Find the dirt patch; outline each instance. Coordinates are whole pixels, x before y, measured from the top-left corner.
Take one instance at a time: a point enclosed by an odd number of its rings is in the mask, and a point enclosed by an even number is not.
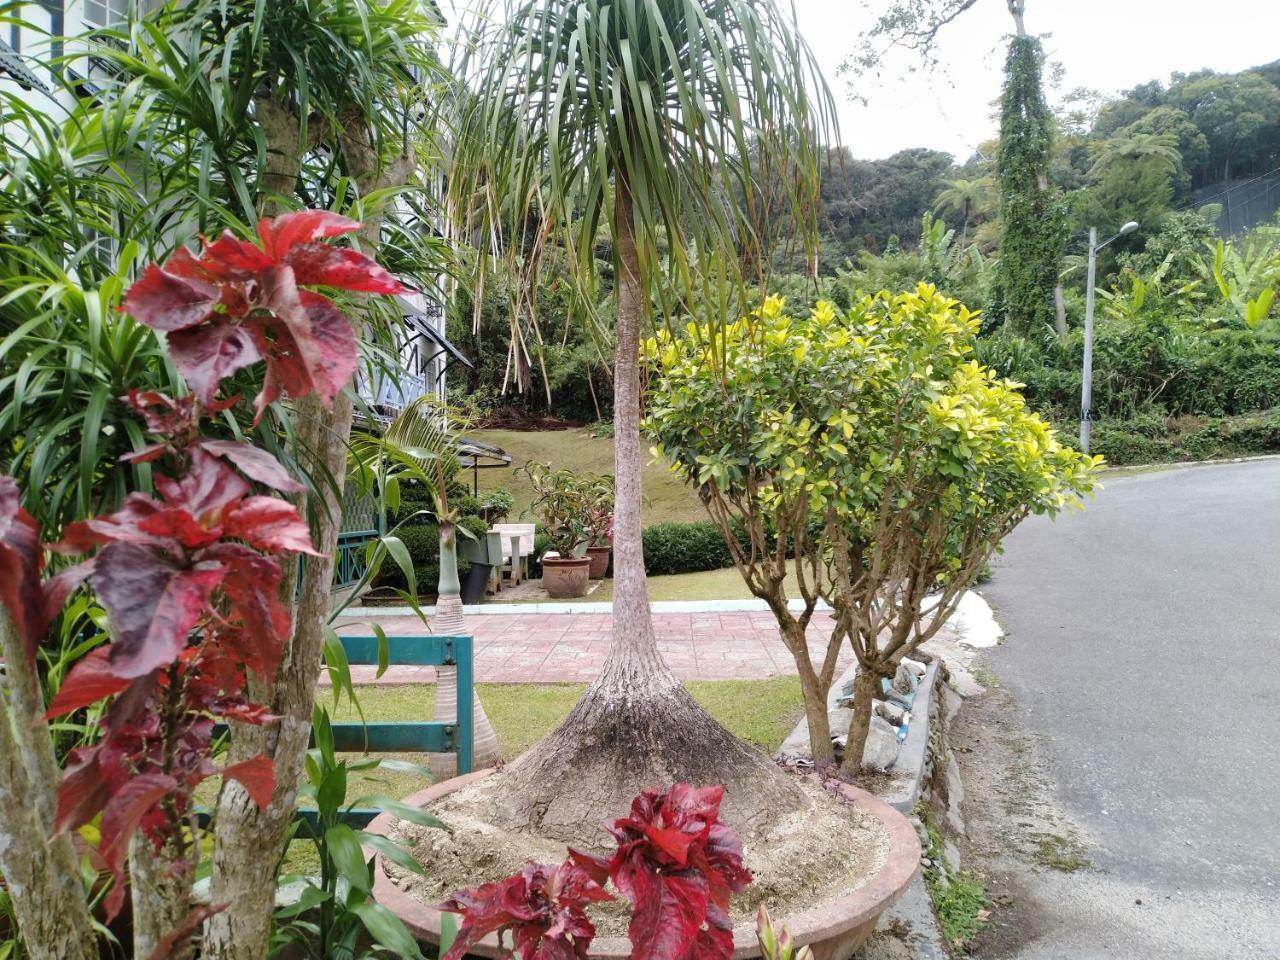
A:
[[[1079,827],[1070,820],[1054,798],[1053,780],[1043,739],[1029,730],[1020,716],[1018,704],[1008,690],[992,683],[984,694],[967,699],[952,724],[950,741],[961,768],[965,790],[962,811],[968,834],[961,860],[983,875],[993,907],[990,921],[969,944],[969,952],[976,957],[1007,957],[1016,955],[1020,948],[1045,936],[1056,924],[1053,905],[1041,900],[1048,891],[1045,875],[1089,870],[1089,844]]]
[[[859,888],[886,862],[889,846],[887,834],[878,819],[806,782],[803,786],[811,801],[808,808],[778,819],[758,839],[744,845],[744,860],[754,874],[754,882],[733,900],[730,913],[735,923],[752,924],[760,903],[765,902],[778,918],[815,907]],[[565,844],[540,837],[501,831],[485,822],[485,783],[469,790],[463,808],[450,796],[432,808],[435,813],[453,829],[449,832],[400,823],[392,834],[407,845],[426,870],[425,878],[388,864],[388,874],[398,887],[426,903],[437,904],[459,889],[495,881],[515,873],[529,860],[557,863],[565,858]],[[622,901],[594,906],[592,914],[602,936],[625,936],[630,907]]]

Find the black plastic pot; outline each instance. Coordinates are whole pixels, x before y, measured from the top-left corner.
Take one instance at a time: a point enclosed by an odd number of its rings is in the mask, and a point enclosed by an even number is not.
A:
[[[473,561],[467,574],[461,584],[461,598],[464,604],[474,604],[482,602],[485,598],[487,585],[492,568],[491,564],[478,563]]]

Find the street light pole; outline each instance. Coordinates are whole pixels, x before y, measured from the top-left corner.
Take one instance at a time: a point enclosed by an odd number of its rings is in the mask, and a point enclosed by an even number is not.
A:
[[[1079,435],[1081,452],[1088,454],[1090,450],[1090,424],[1092,401],[1093,340],[1095,305],[1095,289],[1097,252],[1116,240],[1137,230],[1139,226],[1138,222],[1130,221],[1124,225],[1118,233],[1101,244],[1097,242],[1097,227],[1090,227],[1087,280],[1082,381],[1081,415]]]
[[[1097,227],[1090,227],[1085,317],[1081,412],[1079,435],[1081,452],[1088,454],[1090,445],[1090,421],[1092,398],[1093,335],[1095,304],[1095,291],[1097,244]]]

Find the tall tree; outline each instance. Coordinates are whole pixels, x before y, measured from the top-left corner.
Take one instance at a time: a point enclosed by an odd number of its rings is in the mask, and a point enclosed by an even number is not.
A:
[[[962,229],[962,239],[967,236],[968,227],[973,219],[990,213],[993,208],[993,183],[989,177],[979,178],[959,178],[948,181],[948,186],[938,194],[934,201],[933,211],[941,214],[952,213],[961,215],[963,220]]]
[[[658,315],[675,321],[697,306],[723,318],[741,306],[748,292],[741,276],[746,264],[762,265],[759,183],[774,183],[776,170],[790,171],[782,197],[768,197],[802,219],[808,244],[813,242],[820,144],[833,110],[812,55],[772,0],[529,0],[516,6],[479,44],[475,108],[468,114],[451,182],[457,215],[475,229],[475,213],[500,209],[496,196],[516,197],[514,223],[528,222],[530,210],[545,216],[544,235],[567,249],[575,282],[588,294],[598,279],[592,255],[598,229],[609,236],[616,278],[614,591],[612,649],[600,674],[561,726],[508,769],[494,821],[563,838],[591,840],[602,809],[624,806],[637,789],[674,779],[726,783],[730,819],[757,827],[766,811],[799,803],[795,786],[703,712],[665,664],[658,650],[648,600],[641,539],[640,337]],[[519,236],[504,238],[508,250],[527,251]],[[538,258],[525,256],[521,265],[536,274]],[[476,202],[487,193],[495,203]]]
[[[1006,63],[997,166],[1003,227],[991,314],[1024,331],[1051,321],[1065,237],[1062,204],[1048,177],[1054,134],[1054,119],[1043,94],[1041,78],[1043,55],[1040,41],[1025,34],[1018,19],[1020,33],[1012,39]]]

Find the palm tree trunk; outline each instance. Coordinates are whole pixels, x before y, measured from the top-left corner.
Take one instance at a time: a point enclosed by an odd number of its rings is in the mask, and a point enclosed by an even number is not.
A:
[[[431,621],[432,632],[438,635],[462,634],[467,632],[457,570],[456,531],[453,523],[440,523],[440,568],[435,615]],[[501,758],[498,740],[477,694],[473,690],[473,769],[496,766]],[[445,665],[437,670],[436,697],[433,718],[444,723],[457,720],[457,667]],[[428,766],[437,779],[446,779],[457,775],[457,755],[452,753],[428,754]]]
[[[778,816],[808,807],[808,796],[765,755],[733,737],[701,708],[670,670],[659,652],[649,605],[642,547],[639,336],[649,311],[636,244],[631,196],[624,177],[619,176],[615,197],[616,253],[619,267],[614,390],[616,500],[614,518],[614,598],[611,648],[601,672],[558,729],[507,768],[499,791],[495,783],[485,794],[485,818],[501,828],[526,831],[577,845],[600,847],[604,840],[601,818],[628,809],[632,798],[644,789],[675,781],[726,786],[723,817],[747,839],[776,822]]]

